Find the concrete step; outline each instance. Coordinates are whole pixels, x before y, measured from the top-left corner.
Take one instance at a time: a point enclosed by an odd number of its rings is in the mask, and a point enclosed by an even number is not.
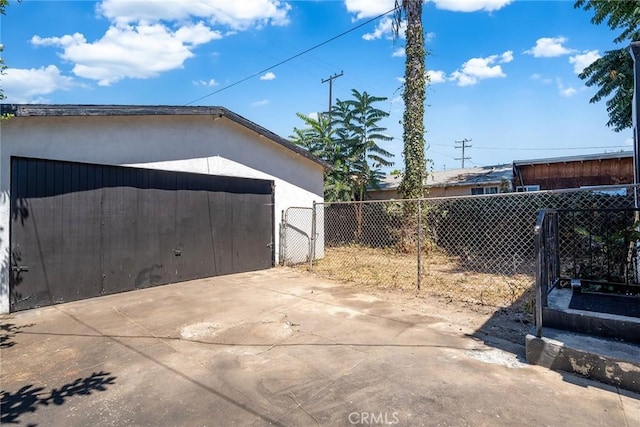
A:
[[[548,296],[548,307],[543,307],[543,327],[564,330],[588,335],[614,339],[618,341],[640,344],[640,318],[590,311],[573,309],[569,308],[572,295],[571,289],[554,289]]]
[[[535,337],[535,327],[526,338],[526,358],[529,363],[546,367],[558,371],[563,371],[578,374],[594,380],[636,392],[640,392],[640,344],[623,342],[607,338],[598,337],[552,328],[543,328],[543,338]]]

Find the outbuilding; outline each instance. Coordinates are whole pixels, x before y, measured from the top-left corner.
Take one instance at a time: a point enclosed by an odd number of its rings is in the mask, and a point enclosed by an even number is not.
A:
[[[279,227],[282,212],[290,206],[307,206],[323,201],[323,174],[327,164],[276,134],[224,108],[205,107],[84,105],[2,105],[2,112],[11,118],[0,122],[0,309],[2,313],[198,278],[271,268],[280,256]]]

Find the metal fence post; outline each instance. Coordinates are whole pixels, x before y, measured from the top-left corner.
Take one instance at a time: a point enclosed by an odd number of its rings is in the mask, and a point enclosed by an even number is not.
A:
[[[287,243],[286,238],[286,230],[287,226],[286,215],[284,208],[281,213],[281,226],[280,245],[281,265],[286,267],[286,247]]]
[[[543,293],[547,292],[544,286],[545,279],[544,274],[544,230],[545,210],[540,210],[534,231],[535,253],[536,259],[535,282],[535,318],[536,336],[540,338],[542,337],[542,319]]]
[[[417,257],[417,289],[420,290],[421,286],[421,250],[422,220],[421,201],[422,200],[418,199],[418,215],[417,228],[418,226],[417,235],[417,252],[418,250]]]
[[[313,269],[313,262],[315,258],[316,232],[316,217],[317,219],[316,210],[317,206],[316,201],[313,201],[312,214],[310,241],[309,266],[309,270],[312,271]]]

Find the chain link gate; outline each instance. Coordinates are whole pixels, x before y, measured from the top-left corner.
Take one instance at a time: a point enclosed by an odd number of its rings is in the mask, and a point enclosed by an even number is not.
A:
[[[291,207],[285,210],[282,217],[281,232],[281,245],[282,251],[281,264],[286,265],[294,265],[308,263],[311,269],[312,261],[320,258],[324,255],[323,214],[318,218],[315,202],[312,208],[302,207]]]

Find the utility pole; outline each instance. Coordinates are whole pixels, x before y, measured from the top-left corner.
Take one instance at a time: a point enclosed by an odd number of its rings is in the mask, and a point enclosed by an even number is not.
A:
[[[460,166],[464,169],[465,165],[464,167],[465,159],[470,161],[471,157],[465,157],[465,149],[468,148],[472,147],[472,145],[466,143],[473,141],[470,139],[465,138],[461,141],[454,141],[456,145],[457,144],[461,144],[455,146],[456,149],[461,148],[462,150],[462,157],[460,158],[456,158],[453,160],[461,160],[462,166]]]
[[[321,83],[324,83],[329,82],[329,107],[328,112],[329,122],[329,126],[331,126],[331,122],[332,100],[332,90],[333,80],[343,75],[343,71],[339,72],[341,73],[336,73],[332,75],[326,79],[321,80]]]

